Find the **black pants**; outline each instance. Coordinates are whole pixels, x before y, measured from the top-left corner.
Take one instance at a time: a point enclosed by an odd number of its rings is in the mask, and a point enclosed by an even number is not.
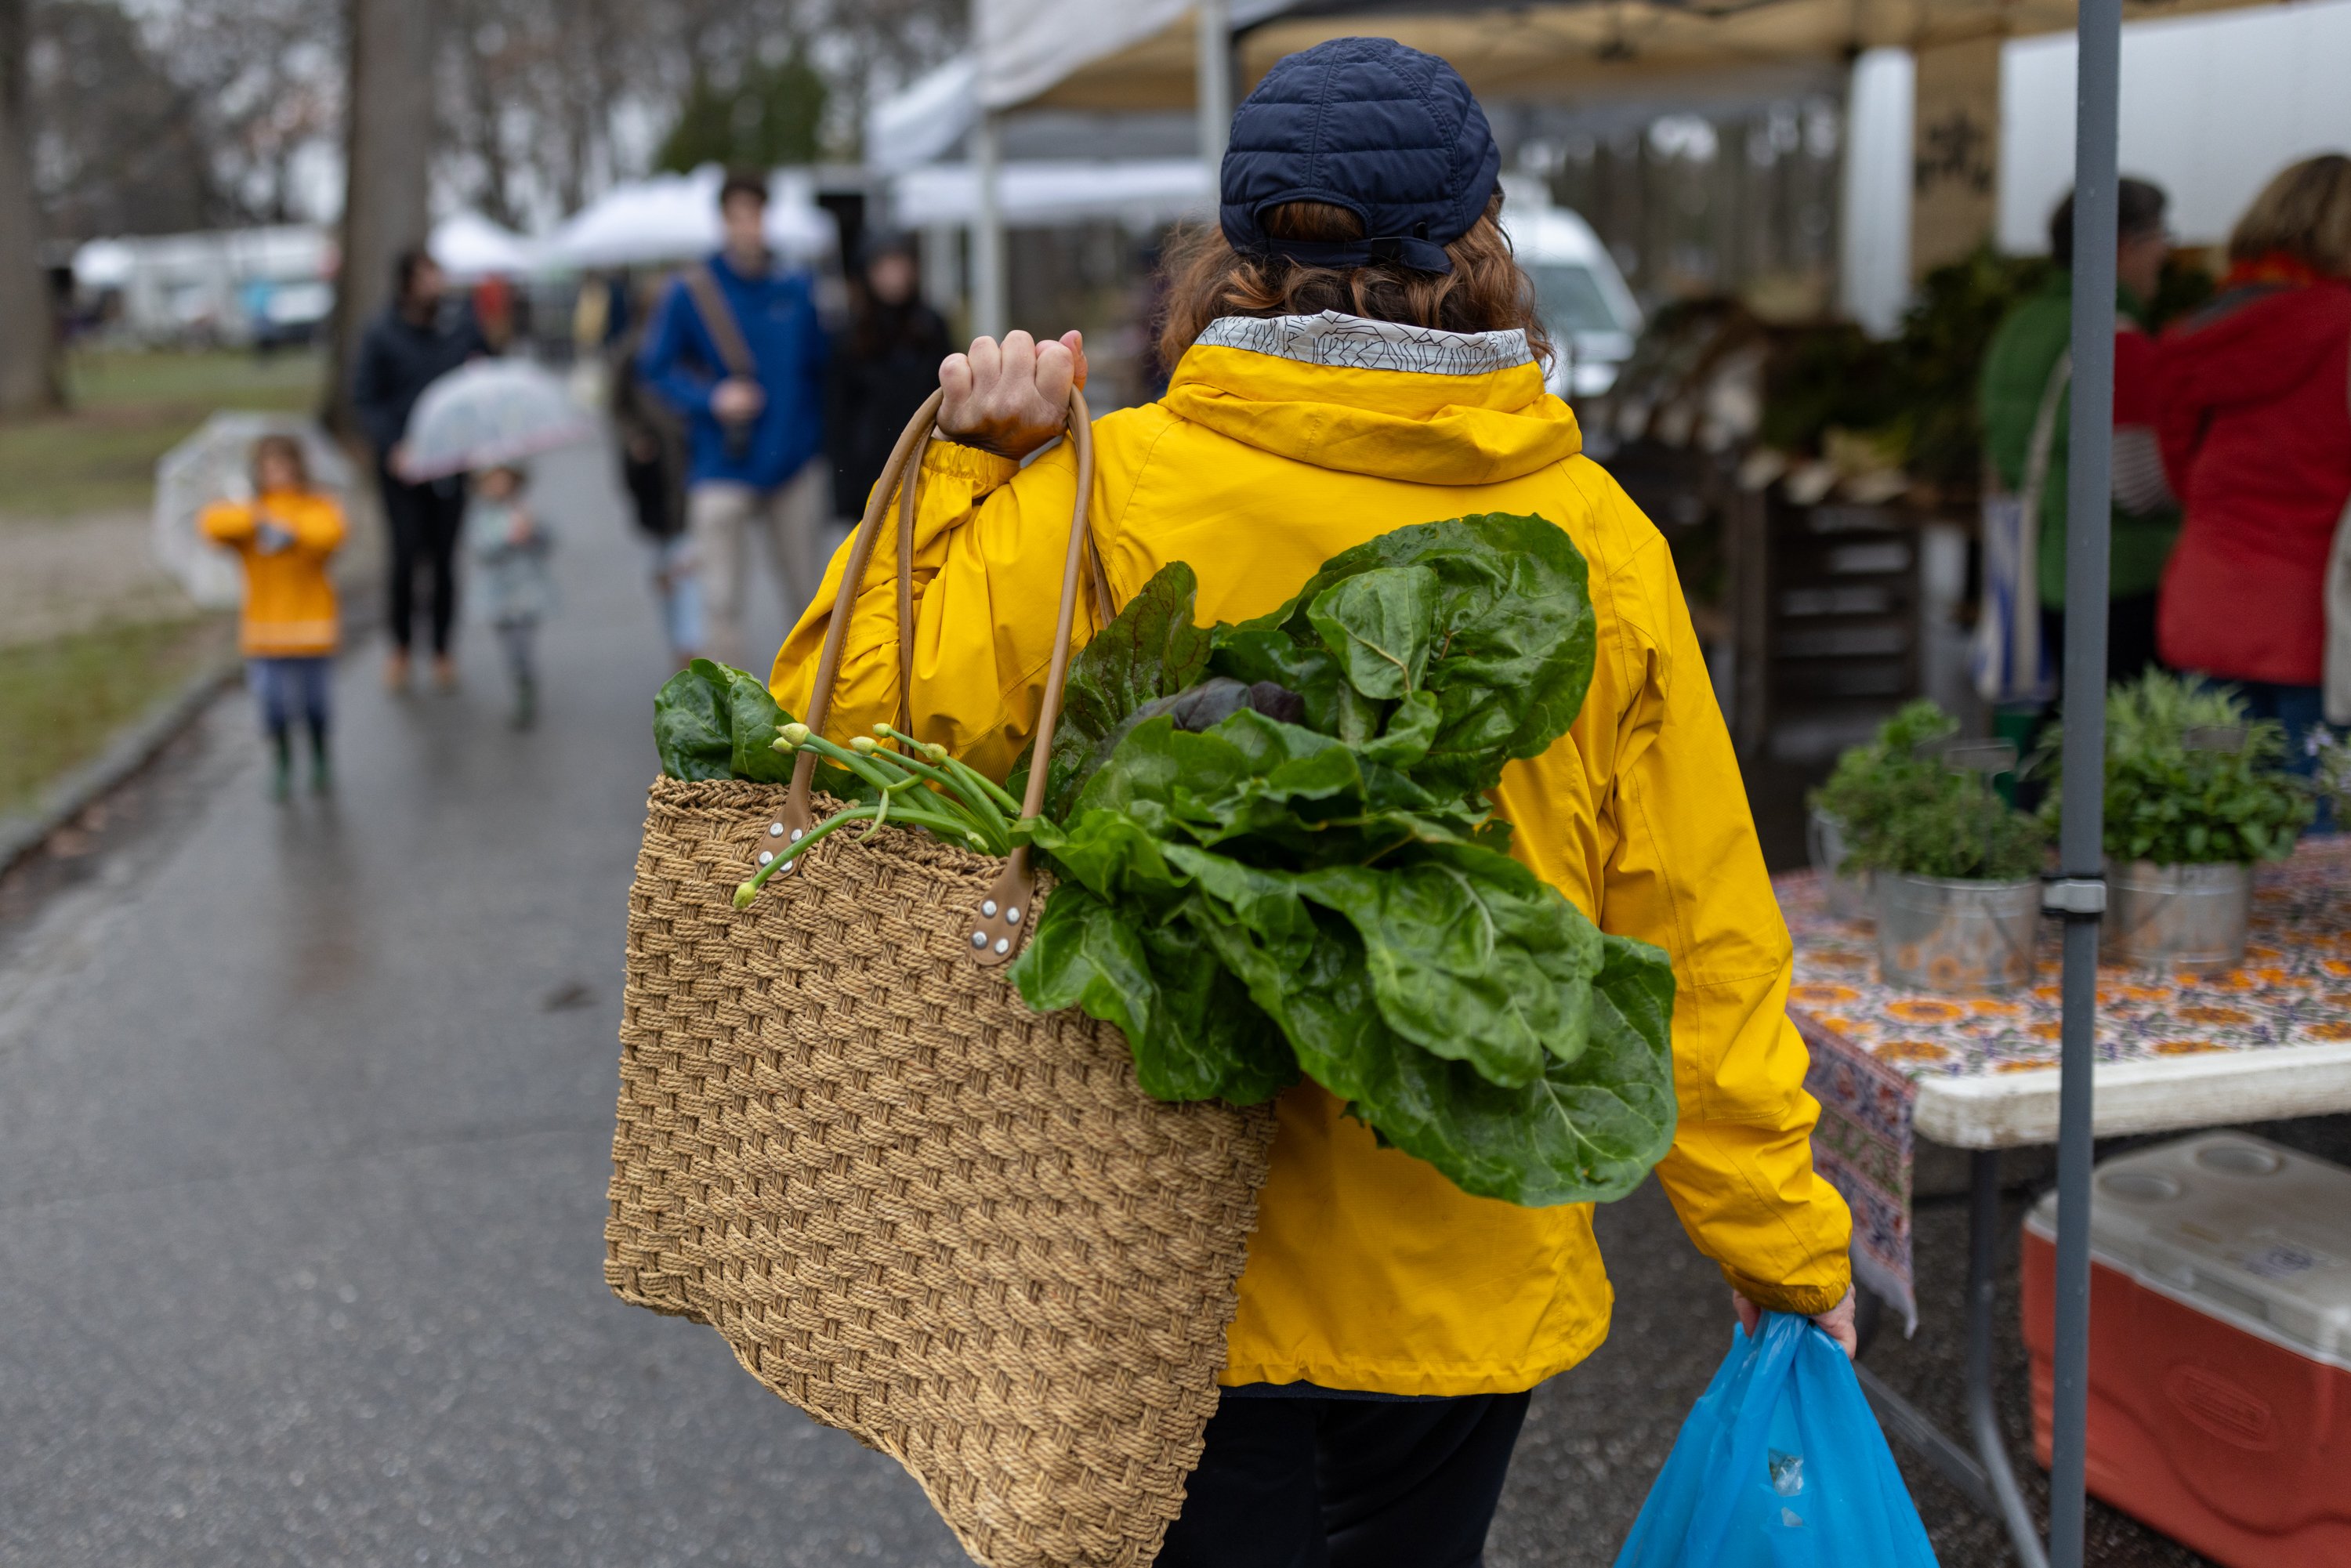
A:
[[[1208,1426],[1203,1458],[1189,1480],[1183,1512],[1165,1538],[1156,1568],[1479,1568],[1486,1537],[1531,1396],[1520,1394],[1405,1402],[1227,1395]]]
[[[2151,592],[2111,598],[2107,606],[2107,677],[2110,685],[2136,680],[2149,668],[2158,665],[2158,596]],[[2062,609],[2045,607],[2041,611],[2043,642],[2061,682],[2063,677],[2064,614]]]
[[[410,485],[385,474],[380,474],[381,491],[390,534],[389,610],[390,632],[395,647],[404,653],[411,647],[415,579],[421,563],[431,574],[431,647],[436,656],[447,653],[456,605],[455,555],[464,513],[463,493],[454,480],[424,485]]]

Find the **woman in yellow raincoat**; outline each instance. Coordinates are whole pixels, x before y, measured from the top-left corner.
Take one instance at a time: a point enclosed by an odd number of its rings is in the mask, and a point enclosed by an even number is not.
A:
[[[1223,221],[1175,255],[1162,355],[1176,370],[1163,399],[1097,421],[1091,527],[1113,596],[1122,602],[1171,560],[1196,569],[1201,620],[1253,618],[1284,603],[1325,559],[1400,526],[1479,512],[1538,514],[1565,529],[1588,562],[1599,653],[1580,717],[1542,757],[1510,764],[1495,796],[1515,853],[1599,924],[1665,949],[1677,977],[1673,1037],[1679,1131],[1657,1174],[1696,1246],[1718,1263],[1745,1319],[1760,1307],[1813,1315],[1851,1349],[1847,1209],[1811,1165],[1805,1048],[1783,1013],[1792,955],[1667,544],[1620,488],[1582,453],[1574,414],[1544,389],[1542,330],[1497,218],[1499,154],[1474,97],[1445,63],[1382,39],[1341,39],[1280,62],[1239,110],[1223,173]],[[1430,1166],[1386,1148],[1311,1081],[1288,1091],[1229,1338],[1225,1397],[1160,1561],[1164,1568],[1476,1564],[1531,1387],[1589,1355],[1605,1336],[1612,1298],[1585,1206],[1531,1209],[1463,1194]],[[920,734],[1001,778],[1033,736],[1051,643],[1077,467],[1066,444],[1046,452],[1085,363],[1077,333],[1040,346],[1019,331],[945,361],[940,434],[927,453],[915,530],[913,703]],[[898,711],[893,538],[884,530],[860,586],[829,726],[842,739]],[[804,713],[846,552],[775,660],[770,686],[787,710]]]

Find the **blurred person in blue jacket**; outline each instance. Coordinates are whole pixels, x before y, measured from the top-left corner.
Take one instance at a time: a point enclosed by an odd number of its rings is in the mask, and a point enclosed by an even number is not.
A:
[[[818,544],[826,505],[826,465],[810,461],[824,446],[821,411],[827,346],[809,277],[780,267],[765,241],[768,189],[762,173],[738,171],[727,174],[719,195],[725,238],[718,253],[684,270],[663,296],[638,364],[644,382],[686,417],[689,446],[687,515],[693,568],[702,583],[707,652],[730,664],[744,662],[749,532],[765,532],[788,624],[814,594],[822,573]]]

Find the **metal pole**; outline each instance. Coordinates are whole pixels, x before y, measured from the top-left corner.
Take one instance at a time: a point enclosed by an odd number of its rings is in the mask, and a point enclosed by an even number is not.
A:
[[[1196,0],[1196,91],[1199,146],[1212,191],[1216,188],[1233,111],[1229,0]]]
[[[972,330],[977,335],[1000,339],[1007,329],[1006,246],[999,192],[1000,153],[998,117],[993,110],[983,109],[972,134],[972,163],[977,184],[977,203],[972,232]]]
[[[2072,297],[2072,365],[2065,602],[2062,876],[2073,887],[2103,893],[2103,800],[2109,562],[2111,442],[2117,235],[2117,132],[2121,0],[2080,0]],[[2097,941],[2103,896],[2068,899],[2064,917],[2050,1554],[2053,1568],[2081,1568],[2084,1558],[2091,1182]]]

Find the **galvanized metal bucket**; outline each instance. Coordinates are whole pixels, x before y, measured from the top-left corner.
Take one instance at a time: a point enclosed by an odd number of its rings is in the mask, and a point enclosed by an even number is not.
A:
[[[2241,966],[2245,956],[2252,878],[2251,865],[2239,862],[2172,864],[2136,862],[2108,863],[2108,905],[2101,925],[2101,956],[2105,962],[2201,973],[2224,970]]]
[[[2037,879],[2013,882],[1944,879],[1882,873],[1874,877],[1882,978],[1887,986],[1959,994],[2002,992],[2033,984],[2042,914],[2042,884]]]
[[[1848,876],[1838,872],[1849,850],[1841,817],[1817,807],[1809,813],[1807,837],[1810,862],[1819,874],[1830,915],[1844,920],[1864,920],[1873,917],[1870,873],[1865,871]]]

